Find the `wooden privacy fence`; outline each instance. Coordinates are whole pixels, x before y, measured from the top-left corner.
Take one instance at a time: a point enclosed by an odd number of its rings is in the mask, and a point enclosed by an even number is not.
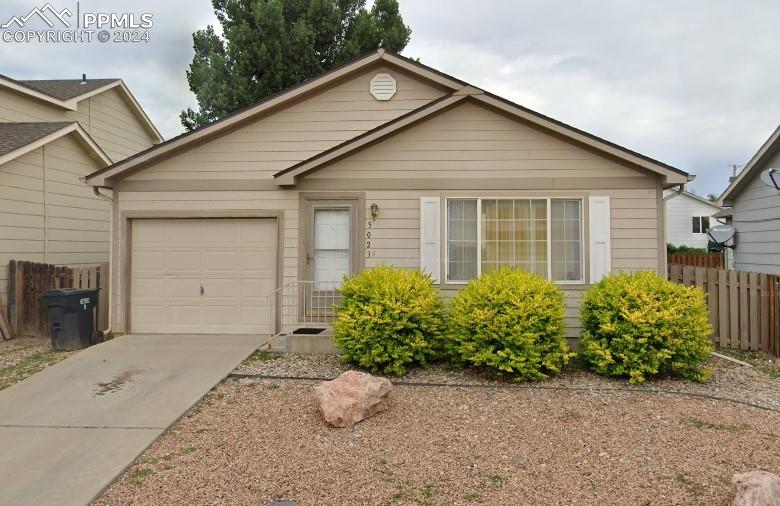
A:
[[[80,267],[57,266],[48,264],[12,260],[9,264],[8,293],[8,314],[10,323],[15,335],[23,335],[44,337],[49,336],[48,311],[41,297],[46,290],[54,288],[99,288],[98,303],[96,311],[96,330],[106,330],[108,321],[108,302],[107,297],[108,275],[108,264],[102,264]]]
[[[725,264],[724,255],[721,253],[667,253],[667,261],[668,265],[675,264],[693,266],[714,268],[719,269],[725,269]]]
[[[668,277],[671,281],[702,288],[707,295],[710,321],[714,329],[712,339],[714,343],[724,347],[742,350],[763,351],[780,356],[780,344],[778,340],[780,334],[778,313],[780,309],[780,276],[741,271],[728,271],[720,269],[679,265],[669,265]]]

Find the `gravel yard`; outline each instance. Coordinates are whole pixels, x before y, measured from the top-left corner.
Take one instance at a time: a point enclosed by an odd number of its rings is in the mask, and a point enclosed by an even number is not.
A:
[[[658,379],[639,385],[631,385],[624,380],[606,378],[581,370],[573,368],[545,382],[516,384],[512,381],[472,369],[452,369],[441,366],[435,366],[425,369],[413,369],[403,378],[389,376],[392,382],[431,383],[481,385],[504,385],[508,383],[523,388],[573,388],[586,390],[593,389],[629,389],[687,393],[711,396],[745,402],[780,411],[780,359],[764,354],[737,352],[728,353],[755,366],[751,368],[732,363],[721,359],[711,358],[708,365],[713,371],[708,382],[701,384],[676,378]],[[288,377],[332,378],[352,367],[340,362],[338,356],[331,354],[274,354],[259,352],[236,369],[235,373]]]
[[[26,337],[18,337],[8,341],[0,340],[0,390],[8,387],[71,355],[74,352],[51,351],[50,340],[46,338]]]
[[[673,380],[658,381],[627,391],[625,382],[604,379],[582,372],[571,372],[548,382],[516,388],[468,371],[449,371],[439,368],[413,372],[402,381],[481,385],[488,387],[398,385],[391,395],[390,409],[349,429],[328,428],[317,411],[312,388],[318,381],[293,379],[230,379],[221,384],[160,439],[108,490],[96,504],[241,504],[264,505],[275,499],[296,500],[300,505],[371,504],[725,504],[731,499],[731,474],[757,468],[780,474],[780,412],[710,398],[644,391],[667,389],[722,396],[778,407],[778,380],[761,368],[748,369],[718,360],[711,384],[699,385]],[[345,368],[333,355],[268,355],[260,353],[239,368],[241,372],[285,376],[333,376]]]

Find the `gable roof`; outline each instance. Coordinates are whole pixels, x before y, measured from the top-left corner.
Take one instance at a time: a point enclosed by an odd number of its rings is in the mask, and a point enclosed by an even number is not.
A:
[[[671,194],[664,197],[665,201],[681,196],[687,197],[695,200],[699,202],[715,208],[721,211],[723,208],[715,202],[709,200],[696,194],[686,191],[682,192],[675,192]]]
[[[33,90],[47,95],[53,98],[64,101],[86,94],[110,84],[117,83],[120,79],[90,79],[86,81],[82,81],[77,79],[60,79],[58,80],[17,80],[16,82]],[[6,75],[1,77],[9,79]]]
[[[182,149],[196,142],[200,142],[223,133],[227,129],[245,123],[271,110],[287,104],[300,97],[340,79],[352,75],[377,62],[387,63],[426,79],[451,90],[456,90],[467,84],[461,81],[420,63],[383,49],[379,49],[364,56],[319,75],[304,81],[298,85],[281,91],[258,102],[191,131],[187,132],[133,155],[87,177],[87,183],[96,186],[103,186],[107,180],[135,167],[176,150]]]
[[[80,79],[36,80],[16,80],[4,75],[0,74],[0,86],[5,87],[70,111],[77,111],[79,102],[85,99],[116,87],[127,101],[131,110],[140,120],[150,135],[159,143],[164,139],[138,102],[121,79],[88,79],[84,85]]]
[[[77,122],[26,122],[16,123],[10,122],[8,123],[0,123],[0,166],[53,141],[61,137],[72,133],[76,135],[81,143],[99,163],[106,166],[112,162],[108,157]]]
[[[462,102],[469,100],[509,114],[513,117],[604,153],[666,177],[668,185],[684,184],[693,179],[693,176],[676,168],[595,136],[472,86],[467,85],[453,93],[443,97],[345,142],[279,172],[273,178],[277,185],[294,185],[297,178],[348,155],[366,146],[426,119],[436,113]]]
[[[73,122],[23,122],[21,123],[0,123],[0,156],[5,155],[53,133],[71,124]]]
[[[87,183],[97,187],[110,186],[112,179],[128,171],[197,142],[201,142],[225,132],[229,128],[242,124],[337,80],[353,74],[370,65],[379,62],[390,64],[450,90],[449,94],[295,165],[276,174],[275,181],[278,185],[294,184],[296,178],[322,165],[424,119],[434,113],[466,99],[475,100],[572,140],[590,146],[608,155],[668,177],[669,184],[679,184],[692,180],[694,176],[668,165],[553,119],[470,85],[460,80],[383,48],[362,57],[238,111],[216,121],[147,149],[88,176]]]
[[[749,181],[752,175],[763,168],[764,163],[780,149],[780,124],[754,155],[748,163],[743,169],[724,191],[719,200],[720,205],[730,205],[733,200]]]

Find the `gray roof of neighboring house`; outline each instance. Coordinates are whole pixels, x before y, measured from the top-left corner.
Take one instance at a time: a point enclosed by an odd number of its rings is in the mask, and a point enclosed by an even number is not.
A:
[[[119,81],[119,79],[88,79],[83,85],[81,79],[58,79],[36,80],[16,80],[4,75],[0,75],[0,77],[11,81],[59,100],[68,100],[79,96],[112,83]]]
[[[0,156],[4,155],[47,136],[72,124],[74,122],[36,122],[4,123],[0,122]]]

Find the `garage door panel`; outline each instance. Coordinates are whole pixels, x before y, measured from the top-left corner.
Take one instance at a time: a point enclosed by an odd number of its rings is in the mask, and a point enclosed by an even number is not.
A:
[[[199,244],[203,238],[203,231],[202,220],[186,220],[161,220],[165,225],[165,236],[158,239],[175,244],[185,244],[190,247]]]
[[[134,315],[137,319],[147,325],[158,325],[166,323],[166,308],[161,306],[152,306],[136,305],[133,309]]]
[[[195,276],[199,277],[203,267],[203,259],[201,253],[197,251],[180,251],[173,250],[165,252],[164,270],[164,274]]]
[[[276,287],[276,221],[271,219],[212,219],[192,220],[163,219],[134,221],[132,235],[131,330],[135,332],[164,333],[271,333],[274,317],[270,311],[270,296]],[[201,296],[201,285],[205,291]]]
[[[136,278],[134,282],[135,288],[135,292],[139,297],[150,298],[157,298],[160,294],[164,294],[166,292],[165,285],[165,280],[157,278]]]
[[[200,304],[201,294],[200,296],[201,280],[199,279],[187,278],[181,279],[177,277],[165,279],[165,286],[164,295],[169,298],[176,299],[194,300],[196,304]]]
[[[160,266],[165,264],[165,252],[161,251],[148,251],[138,250],[134,252],[132,259],[133,267],[137,272],[143,271],[147,271],[151,273],[156,273],[160,271]]]

